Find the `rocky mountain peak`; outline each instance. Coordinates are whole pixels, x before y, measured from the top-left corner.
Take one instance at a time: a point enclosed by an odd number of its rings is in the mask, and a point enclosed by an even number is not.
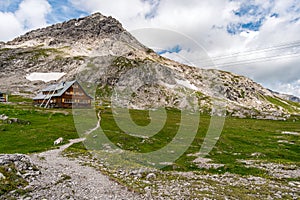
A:
[[[139,42],[128,32],[124,29],[119,21],[111,17],[107,17],[99,13],[95,13],[86,17],[76,19],[72,19],[68,21],[52,25],[48,27],[31,31],[9,42],[2,44],[0,42],[0,48],[10,49],[14,49],[18,51],[31,51],[32,48],[36,49],[51,50],[55,49],[61,52],[60,57],[94,57],[104,55],[116,55],[121,56],[126,55],[133,51],[137,52],[138,56],[142,56],[146,50],[146,47]]]
[[[39,43],[45,43],[45,45],[52,46],[64,43],[68,43],[71,44],[79,40],[81,41],[87,39],[89,40],[94,39],[99,39],[113,36],[121,33],[125,31],[120,22],[115,19],[111,17],[106,17],[100,13],[96,13],[89,16],[81,18],[75,19],[70,20],[62,23],[55,24],[51,26],[31,31],[7,43],[9,45],[15,45],[22,44],[30,42],[34,44]]]

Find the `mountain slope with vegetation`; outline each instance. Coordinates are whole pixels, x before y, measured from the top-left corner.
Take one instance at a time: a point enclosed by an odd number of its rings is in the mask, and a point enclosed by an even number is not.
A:
[[[248,78],[220,70],[202,69],[181,64],[158,55],[152,50],[139,43],[135,38],[126,31],[118,21],[111,17],[106,17],[98,13],[90,16],[65,22],[29,32],[9,42],[0,44],[0,79],[1,83],[0,90],[32,96],[46,84],[38,81],[29,81],[24,77],[35,72],[61,72],[66,73],[62,80],[78,79],[88,85],[97,84],[96,98],[98,103],[109,102],[113,89],[118,85],[130,84],[136,88],[135,81],[123,78],[128,73],[134,73],[142,79],[151,74],[149,83],[143,83],[132,96],[131,101],[127,104],[119,101],[120,105],[132,108],[143,109],[160,107],[191,108],[196,104],[202,112],[212,112],[213,102],[223,102],[226,107],[227,115],[233,116],[283,120],[293,115],[299,115],[300,107],[298,103],[294,103],[252,81]],[[192,95],[192,99],[185,98]]]

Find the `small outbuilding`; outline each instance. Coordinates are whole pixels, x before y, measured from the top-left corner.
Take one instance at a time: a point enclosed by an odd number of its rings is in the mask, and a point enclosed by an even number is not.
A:
[[[86,92],[76,80],[68,82],[63,82],[56,84],[50,85],[42,90],[41,91],[37,96],[33,98],[34,104],[35,105],[37,105],[41,107],[60,108],[66,108],[79,107],[83,108],[87,107],[91,107],[91,103],[93,98],[89,96]]]

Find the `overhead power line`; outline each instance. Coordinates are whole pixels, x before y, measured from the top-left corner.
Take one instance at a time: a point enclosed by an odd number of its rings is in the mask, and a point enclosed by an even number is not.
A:
[[[228,62],[212,65],[208,65],[204,67],[212,67],[216,66],[221,67],[226,67],[239,65],[250,64],[262,62],[265,62],[274,60],[287,59],[294,58],[300,56],[300,53],[290,53],[292,54],[287,54],[279,56],[273,56],[258,58],[251,59],[238,61]]]
[[[221,59],[234,57],[239,56],[244,56],[253,54],[262,53],[273,51],[283,50],[284,49],[296,47],[300,47],[300,41],[294,41],[296,42],[287,43],[270,47],[266,48],[264,48],[252,49],[247,51],[241,52],[237,52],[230,54],[219,56],[211,57],[212,60],[217,60]]]
[[[219,56],[212,57],[208,59],[200,60],[193,60],[193,62],[199,66],[206,67],[223,66],[221,67],[227,66],[240,65],[260,62],[264,62],[274,60],[292,58],[299,56],[300,56],[300,51],[295,51],[295,49],[299,48],[300,50],[300,41],[292,41],[294,42],[285,43],[265,48],[254,49],[242,52],[238,52],[230,54]],[[249,56],[255,56],[255,54],[269,54],[267,55],[261,55],[260,57],[250,58],[244,58],[242,57]],[[234,59],[238,59],[239,57],[239,60],[231,60]],[[286,53],[281,53],[283,52],[288,52]],[[287,51],[290,50],[289,52]]]

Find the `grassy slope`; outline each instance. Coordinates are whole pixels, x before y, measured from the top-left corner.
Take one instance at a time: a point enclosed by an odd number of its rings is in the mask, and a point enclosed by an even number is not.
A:
[[[73,123],[73,118],[69,111],[64,113],[54,113],[54,111],[60,112],[63,110],[46,110],[32,107],[30,102],[31,100],[12,96],[14,97],[9,98],[13,101],[18,102],[22,101],[26,103],[12,105],[0,104],[0,114],[4,114],[12,118],[17,118],[21,120],[25,120],[30,122],[31,124],[27,125],[21,124],[10,124],[0,123],[0,153],[28,153],[45,151],[45,150],[53,148],[53,141],[59,137],[63,137],[65,140],[78,137],[76,130]]]
[[[296,120],[279,121],[247,119],[226,118],[225,125],[221,136],[217,144],[208,156],[216,162],[225,164],[224,171],[230,171],[240,173],[244,173],[245,168],[241,164],[236,162],[239,159],[248,159],[252,158],[251,154],[256,153],[262,154],[257,159],[281,163],[294,163],[299,164],[300,160],[300,145],[299,136],[287,135],[280,134],[283,131],[289,131],[300,132],[300,121]],[[0,153],[25,153],[38,152],[53,148],[53,141],[59,137],[65,138],[65,140],[78,137],[73,121],[73,118],[70,110],[45,110],[33,107],[28,104],[13,105],[0,104],[0,114],[3,114],[24,120],[30,121],[31,125],[11,124],[0,124]],[[178,130],[180,122],[180,111],[169,109],[167,121],[163,129],[158,133],[145,142],[141,139],[126,134],[117,127],[112,115],[111,110],[105,110],[102,114],[101,126],[110,140],[117,145],[125,149],[138,152],[149,152],[160,149],[169,143],[176,134]],[[200,118],[200,123],[198,132],[192,144],[184,155],[177,160],[176,163],[178,170],[194,170],[195,166],[191,162],[195,157],[185,155],[192,153],[197,153],[201,146],[210,122],[210,117],[203,114]],[[140,125],[147,125],[150,121],[147,111],[136,111],[132,110],[130,113],[134,121]],[[29,100],[18,97],[11,97],[16,101],[29,102]],[[279,144],[277,140],[286,140],[295,144]],[[53,111],[66,112],[53,114]],[[118,114],[122,119],[122,113]]]
[[[299,115],[300,109],[300,104],[295,102],[290,101],[281,99],[276,97],[275,99],[275,97],[265,96],[266,100],[267,100],[273,104],[277,106],[279,106],[283,108],[291,113],[298,113]]]
[[[252,173],[256,174],[262,172],[258,171],[252,172],[236,160],[243,159],[254,159],[252,154],[257,153],[262,154],[255,159],[280,163],[292,163],[300,165],[300,143],[299,136],[289,135],[283,135],[281,131],[289,131],[300,132],[300,120],[279,121],[265,120],[226,118],[224,129],[217,144],[208,156],[215,162],[225,164],[221,172],[229,171],[230,172],[242,174]],[[180,123],[180,112],[172,110],[168,112],[169,117],[163,130],[145,142],[141,143],[142,140],[124,134],[117,126],[114,121],[110,111],[108,111],[102,114],[102,126],[110,140],[116,144],[121,144],[122,148],[139,152],[148,152],[159,149],[169,143],[176,134],[179,126],[174,124]],[[185,171],[198,169],[192,164],[192,160],[196,157],[187,156],[187,154],[199,152],[201,146],[207,130],[210,120],[210,116],[201,116],[198,133],[195,138],[192,144],[185,154],[176,161],[177,169]],[[143,111],[132,111],[132,116],[138,124],[145,125],[150,122],[147,116]],[[295,144],[279,144],[277,140],[286,140]]]
[[[263,171],[245,168],[245,166],[237,161],[240,159],[257,159],[262,161],[279,163],[300,165],[300,143],[299,136],[287,135],[283,135],[281,131],[293,131],[300,132],[300,125],[299,121],[294,122],[292,121],[281,121],[261,120],[243,119],[245,120],[237,119],[227,119],[222,135],[215,148],[210,154],[210,157],[216,162],[225,164],[225,167],[220,171],[224,172],[226,171],[241,174],[263,175]],[[279,140],[284,140],[295,144],[278,143]],[[252,156],[256,154],[258,156]]]

